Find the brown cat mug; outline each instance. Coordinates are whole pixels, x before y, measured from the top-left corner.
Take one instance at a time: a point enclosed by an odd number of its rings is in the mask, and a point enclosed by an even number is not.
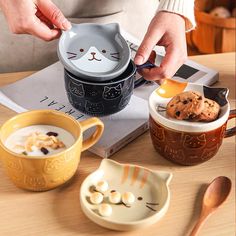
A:
[[[153,145],[157,152],[170,161],[183,165],[196,165],[204,162],[215,156],[219,149],[224,138],[236,135],[236,127],[226,130],[227,122],[228,120],[236,117],[236,110],[230,110],[229,102],[227,101],[228,89],[224,88],[212,88],[201,85],[186,83],[181,83],[169,80],[166,80],[159,88],[152,93],[149,99],[149,105],[150,117],[149,121],[150,129],[150,133]],[[220,105],[221,109],[218,119],[211,122],[192,122],[172,119],[167,116],[165,110],[166,105],[171,98],[182,91],[187,91],[192,90],[200,92],[206,97],[216,101]]]

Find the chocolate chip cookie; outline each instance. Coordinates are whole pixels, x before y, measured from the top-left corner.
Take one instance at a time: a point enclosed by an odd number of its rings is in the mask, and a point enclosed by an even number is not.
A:
[[[195,121],[204,121],[208,122],[216,120],[218,116],[220,111],[220,107],[218,103],[210,99],[205,98],[204,103],[204,108],[202,112],[197,116],[192,119]]]
[[[198,92],[194,91],[188,91],[181,93],[172,98],[167,105],[167,109],[166,111],[169,116],[176,119],[181,120],[190,120],[201,114],[204,108],[204,98],[202,94]]]

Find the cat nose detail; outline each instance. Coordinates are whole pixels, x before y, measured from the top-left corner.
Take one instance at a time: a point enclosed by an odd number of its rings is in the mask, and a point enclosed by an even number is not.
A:
[[[94,56],[96,53],[94,52],[90,52],[92,53],[90,54]]]

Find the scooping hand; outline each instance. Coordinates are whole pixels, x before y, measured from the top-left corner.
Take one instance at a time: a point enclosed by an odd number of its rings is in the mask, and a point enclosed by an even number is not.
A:
[[[31,34],[46,41],[50,41],[59,37],[61,33],[60,29],[61,30],[67,30],[71,28],[71,24],[57,7],[51,0],[0,0],[0,6],[8,22],[9,27],[12,32],[16,34]]]
[[[162,11],[156,14],[150,24],[146,34],[137,52],[134,60],[135,64],[140,65],[144,63],[149,59],[149,60],[153,61],[153,53],[151,53],[153,49],[156,45],[164,46],[166,50],[166,54],[162,61],[161,66],[149,69],[143,69],[139,72],[145,79],[150,80],[160,80],[166,78],[171,78],[179,68],[185,61],[187,57],[187,53],[185,33],[185,21],[183,17],[177,14]]]

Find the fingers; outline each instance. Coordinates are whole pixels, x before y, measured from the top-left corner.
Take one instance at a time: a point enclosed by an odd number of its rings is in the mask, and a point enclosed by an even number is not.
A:
[[[51,20],[49,20],[39,11],[37,11],[35,15],[44,23],[51,29],[55,28],[54,27],[54,25],[49,21]]]
[[[147,78],[149,77],[147,76],[149,73],[151,69],[143,69],[138,72],[138,73],[146,79],[147,80],[152,80]],[[150,55],[149,59],[148,59],[151,63],[155,64],[156,54],[157,53],[153,50]],[[156,80],[155,82],[159,84],[159,85],[164,81],[162,80]]]
[[[36,16],[34,20],[31,24],[27,31],[28,33],[33,35],[45,41],[50,41],[57,38],[61,35],[61,33],[59,29],[53,28],[54,29],[49,28],[47,24],[41,21],[40,21]]]
[[[152,23],[151,24],[140,46],[138,50],[134,59],[134,63],[138,65],[140,65],[146,62],[148,59],[153,49],[161,38],[163,34],[161,32],[157,27],[151,27]]]
[[[37,6],[39,9],[43,14],[45,16],[58,28],[62,30],[69,30],[71,27],[71,23],[67,20],[63,14],[55,4],[50,1],[52,0],[38,0],[37,2]]]
[[[180,51],[179,49],[173,46],[170,46],[166,48],[166,54],[162,61],[161,65],[158,67],[153,68],[149,69],[143,69],[142,72],[143,77],[148,80],[158,80],[168,78],[174,77],[173,76],[179,68],[185,61],[187,57],[187,53],[185,52]]]
[[[148,60],[152,63],[155,64],[156,54],[156,53],[153,49],[150,55]]]
[[[162,61],[160,68],[162,68],[161,72],[162,72],[161,76],[165,78],[169,78],[173,77],[173,76],[186,60],[187,58],[187,49],[183,47],[183,48],[180,47],[185,45],[185,42],[182,42],[182,43],[170,45],[170,46],[166,48],[166,54]]]

